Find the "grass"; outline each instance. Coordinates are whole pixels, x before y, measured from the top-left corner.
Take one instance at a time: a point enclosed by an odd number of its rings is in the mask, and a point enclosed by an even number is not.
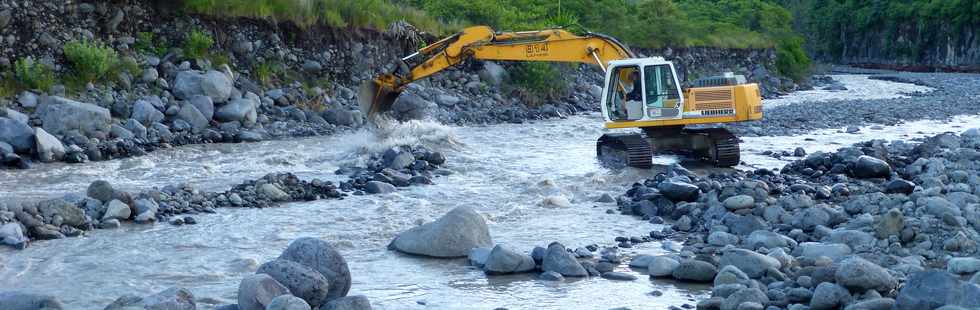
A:
[[[52,69],[46,65],[35,61],[29,57],[19,59],[15,62],[13,70],[10,74],[13,79],[5,79],[4,88],[14,91],[31,89],[35,90],[48,91],[55,82],[55,75]]]
[[[184,57],[191,59],[199,59],[204,58],[209,55],[211,47],[214,45],[214,39],[207,33],[201,30],[192,30],[187,36],[184,41],[183,52]]]
[[[118,54],[110,47],[98,41],[90,40],[75,40],[64,45],[63,49],[65,56],[73,71],[78,77],[87,82],[93,82],[98,80],[104,78],[117,63],[118,59]]]
[[[162,39],[156,37],[153,32],[139,32],[137,35],[136,42],[134,45],[134,49],[141,53],[154,55],[161,56],[166,53],[167,49],[165,44]]]

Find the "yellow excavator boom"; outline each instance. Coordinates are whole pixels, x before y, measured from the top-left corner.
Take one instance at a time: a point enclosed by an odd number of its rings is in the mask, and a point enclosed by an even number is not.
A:
[[[595,64],[605,70],[604,65],[614,60],[635,58],[634,54],[624,45],[613,38],[598,34],[590,33],[580,36],[562,29],[552,29],[537,31],[495,33],[491,28],[484,26],[468,27],[456,34],[429,45],[409,56],[402,59],[400,66],[392,73],[381,75],[374,80],[362,84],[359,97],[361,109],[370,116],[389,110],[394,101],[409,83],[422,79],[470,59],[485,60],[568,62]],[[410,67],[405,62],[420,59],[420,63]]]

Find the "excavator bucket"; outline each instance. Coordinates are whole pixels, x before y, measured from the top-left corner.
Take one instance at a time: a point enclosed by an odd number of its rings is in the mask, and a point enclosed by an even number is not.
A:
[[[379,80],[367,80],[361,84],[358,98],[360,108],[363,114],[371,118],[376,115],[389,111],[397,98],[402,92],[387,85]]]

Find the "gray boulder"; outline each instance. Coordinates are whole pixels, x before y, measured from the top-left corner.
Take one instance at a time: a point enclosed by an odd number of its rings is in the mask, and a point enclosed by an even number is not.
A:
[[[24,232],[20,224],[16,222],[12,222],[0,225],[0,242],[7,245],[20,249],[26,248],[29,241]]]
[[[255,113],[255,109],[258,104],[250,99],[236,99],[218,108],[214,115],[215,120],[222,122],[238,121],[247,123],[250,119],[254,124],[255,118],[250,116],[250,115]]]
[[[738,195],[726,198],[723,203],[725,207],[730,210],[736,210],[753,207],[755,202],[753,197],[748,195]]]
[[[22,107],[27,108],[35,108],[38,103],[38,96],[30,91],[24,91],[17,97],[17,101]]]
[[[698,198],[700,189],[696,186],[692,184],[677,180],[668,180],[660,183],[658,186],[659,191],[667,198],[674,201],[694,201]]]
[[[321,307],[321,310],[371,310],[372,308],[368,299],[364,296],[360,295],[354,296],[348,296],[339,298],[328,302]]]
[[[731,249],[725,251],[720,260],[720,266],[724,266],[731,265],[736,267],[744,272],[749,276],[753,278],[758,278],[764,276],[767,269],[773,268],[778,270],[781,266],[780,262],[774,258],[748,250],[742,249]]]
[[[717,231],[710,233],[707,239],[708,244],[721,247],[728,245],[736,245],[739,241],[739,237],[729,233],[722,231]]]
[[[92,104],[79,102],[64,98],[55,96],[51,96],[39,107],[36,113],[42,122],[44,130],[55,135],[64,135],[73,130],[78,130],[87,136],[91,136],[98,132],[108,133],[111,125],[111,115],[109,110]]]
[[[177,74],[173,88],[174,94],[178,99],[188,100],[201,95],[206,96],[212,99],[214,103],[223,103],[227,101],[231,95],[233,86],[232,81],[223,73],[212,70],[207,72],[191,71],[182,71]]]
[[[648,272],[650,276],[655,277],[662,277],[671,276],[675,270],[680,266],[680,262],[677,261],[672,258],[665,256],[658,256],[653,258],[650,262],[648,266]]]
[[[336,107],[323,112],[323,118],[329,123],[334,125],[343,126],[352,126],[356,125],[356,119],[353,111],[340,107]]]
[[[133,132],[126,128],[117,124],[112,124],[110,130],[110,137],[115,138],[127,140],[132,139],[137,137]],[[144,129],[144,139],[145,137],[145,127]]]
[[[412,93],[402,93],[392,105],[392,110],[396,118],[400,120],[408,120],[423,119],[431,108],[435,106],[435,104],[419,96]]]
[[[34,131],[26,124],[4,117],[0,117],[0,141],[5,142],[13,147],[15,152],[24,154],[32,151],[35,145],[34,136]]]
[[[723,310],[740,310],[740,306],[744,303],[757,303],[764,306],[769,304],[770,300],[764,292],[757,288],[743,288],[733,293],[727,297],[725,299],[722,303],[720,309]]]
[[[213,100],[207,96],[199,95],[195,96],[188,100],[189,103],[196,107],[201,114],[208,120],[212,119],[214,114],[215,108]]]
[[[980,272],[980,259],[972,257],[957,257],[955,258],[951,258],[947,263],[947,272],[958,274],[972,274]]]
[[[854,176],[860,178],[886,178],[890,176],[891,172],[891,167],[884,161],[870,156],[862,155],[856,161],[851,171]]]
[[[114,199],[107,203],[106,211],[105,212],[101,219],[103,221],[111,219],[124,220],[128,219],[131,215],[131,208],[127,205],[121,201]]]
[[[377,181],[368,181],[365,185],[365,191],[370,194],[385,194],[395,192],[396,190],[395,186],[389,183]]]
[[[794,248],[797,246],[797,242],[791,238],[769,230],[758,230],[751,233],[746,239],[744,243],[753,249],[761,247],[772,249],[779,247],[784,248]]]
[[[202,131],[208,127],[210,120],[194,105],[190,103],[186,103],[181,106],[180,110],[177,115],[177,119],[183,120],[190,124],[193,132],[198,133]]]
[[[837,283],[850,289],[859,290],[864,290],[873,289],[882,292],[888,292],[898,286],[898,281],[889,274],[887,270],[877,265],[857,256],[852,256],[842,260],[836,272],[835,276]]]
[[[15,291],[11,291],[7,292],[0,292],[0,309],[9,310],[60,310],[65,308],[61,301],[54,296],[19,292]]]
[[[151,310],[196,310],[196,303],[193,294],[185,288],[173,287],[156,294],[145,297],[142,302],[144,309]]]
[[[256,191],[259,195],[263,196],[273,201],[277,201],[282,202],[291,200],[291,196],[276,185],[271,183],[266,183],[259,186]]]
[[[558,273],[565,277],[584,277],[588,276],[588,272],[575,258],[571,253],[569,253],[563,245],[557,242],[553,242],[548,247],[542,262],[542,270],[546,272],[551,271]]]
[[[145,126],[135,119],[130,118],[124,125],[125,129],[126,129],[133,134],[135,138],[142,139],[147,139],[147,129]]]
[[[84,211],[73,204],[61,199],[52,199],[41,201],[38,205],[38,210],[44,218],[51,219],[57,216],[61,216],[63,224],[75,227],[83,225],[86,221]]]
[[[293,261],[281,259],[276,259],[260,266],[256,273],[262,273],[267,274],[280,283],[287,287],[292,294],[301,298],[311,305],[320,305],[326,300],[329,289],[329,282],[325,277],[315,270]]]
[[[154,123],[162,121],[166,116],[160,111],[149,101],[144,98],[134,102],[132,112],[130,117],[145,126],[148,126]]]
[[[293,295],[285,294],[286,295],[281,295],[271,300],[268,306],[265,310],[310,310],[311,306],[304,300]]]
[[[293,240],[278,258],[297,262],[318,272],[328,280],[329,284],[329,289],[326,299],[329,300],[341,297],[346,296],[351,286],[351,277],[349,268],[343,256],[333,247],[328,243],[320,239],[309,237],[305,237]]]
[[[42,128],[35,128],[35,142],[39,160],[43,162],[52,162],[64,159],[66,152],[64,145],[58,139],[47,132]]]
[[[491,251],[482,269],[488,274],[502,274],[521,273],[528,272],[534,269],[536,265],[533,259],[530,255],[521,253],[513,250],[505,246],[498,244]]]
[[[114,189],[108,181],[102,180],[96,180],[89,185],[86,192],[87,196],[91,198],[96,199],[104,203],[110,201],[114,197],[115,193]]]
[[[895,304],[895,300],[890,298],[874,298],[870,299],[853,303],[845,308],[845,310],[892,310]]]
[[[912,274],[899,292],[896,298],[894,309],[899,310],[926,309],[934,309],[946,305],[954,305],[971,308],[980,307],[980,286],[972,283],[961,281],[955,276],[946,272],[935,270],[929,270]]]
[[[718,269],[710,263],[698,260],[690,259],[682,261],[672,273],[672,275],[675,279],[688,281],[701,282],[712,282],[718,271]]]
[[[481,268],[485,265],[491,251],[490,248],[481,247],[477,247],[470,250],[469,254],[468,254],[467,258],[470,264],[479,268]]]
[[[290,295],[290,290],[268,275],[260,273],[246,276],[241,282],[238,289],[238,308],[242,310],[264,310],[270,303],[275,298],[282,295]]]
[[[816,287],[810,301],[810,308],[814,310],[821,310],[838,309],[847,303],[851,297],[848,290],[836,284],[829,282],[823,282]]]
[[[437,220],[411,229],[400,234],[392,241],[390,247],[404,253],[436,257],[450,258],[465,257],[473,247],[487,247],[493,244],[487,225],[483,217],[471,208],[462,206],[452,210]]]
[[[486,82],[492,85],[498,86],[502,83],[507,80],[508,74],[506,70],[501,66],[493,62],[485,61],[483,63],[483,67],[479,70],[478,74],[481,80]]]
[[[28,124],[30,120],[28,116],[16,110],[14,110],[9,108],[5,108],[0,111],[0,115],[22,123]]]
[[[805,242],[799,245],[803,257],[816,258],[822,256],[830,257],[831,259],[838,260],[852,253],[850,247],[845,244],[810,242]]]

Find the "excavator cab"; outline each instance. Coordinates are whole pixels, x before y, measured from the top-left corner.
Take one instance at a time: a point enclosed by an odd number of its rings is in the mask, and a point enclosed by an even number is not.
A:
[[[607,122],[620,122],[643,121],[670,119],[678,119],[682,116],[683,99],[679,85],[672,63],[658,57],[631,59],[610,62],[603,94],[603,102],[602,106],[603,114]]]

